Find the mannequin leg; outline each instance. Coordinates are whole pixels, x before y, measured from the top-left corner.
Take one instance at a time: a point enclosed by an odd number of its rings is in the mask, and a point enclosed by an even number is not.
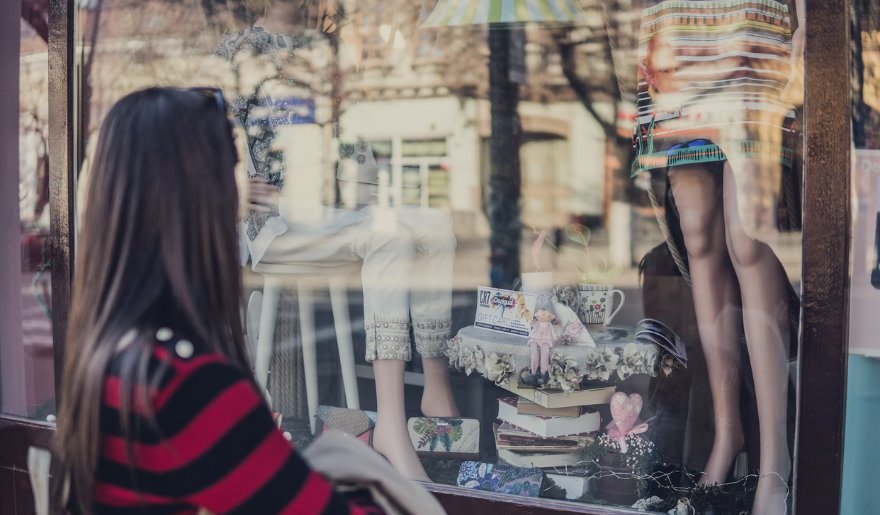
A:
[[[362,281],[363,285],[367,349],[366,359],[372,362],[376,386],[378,416],[373,438],[373,447],[386,457],[396,469],[411,479],[427,481],[429,480],[411,444],[407,429],[404,399],[404,366],[411,358],[409,310],[409,276],[415,253],[411,232],[399,225],[395,233],[376,233],[365,226],[355,247],[355,251],[363,257]]]
[[[376,382],[378,419],[374,429],[373,444],[374,448],[388,459],[396,469],[412,480],[430,481],[411,444],[406,425],[406,417],[404,405],[404,370],[405,362],[401,360],[374,360],[373,367]]]
[[[415,348],[422,358],[424,377],[424,387],[421,404],[422,414],[426,416],[452,417],[460,414],[454,398],[449,377],[449,367],[445,352],[451,329],[452,287],[454,279],[453,271],[456,242],[448,214],[422,207],[402,210],[400,220],[412,233],[415,249],[410,279],[410,311],[414,328]]]
[[[776,515],[784,513],[788,478],[792,467],[787,441],[787,409],[789,322],[789,306],[785,272],[770,247],[751,236],[741,222],[737,194],[742,194],[743,188],[736,189],[733,170],[727,165],[724,172],[724,207],[730,256],[741,287],[745,333],[754,378],[759,420],[760,448],[760,477],[752,513],[756,515]],[[766,166],[756,160],[736,164],[742,167],[742,176],[761,176],[752,172],[751,168]]]
[[[739,345],[740,335],[739,290],[726,245],[719,173],[701,166],[681,166],[670,171],[670,181],[688,254],[697,324],[706,361],[714,411],[715,432],[712,449],[700,483],[709,484],[725,482],[732,463],[744,444],[739,397],[741,377]]]
[[[428,358],[422,357],[425,385],[421,405],[422,415],[430,417],[456,417],[461,415],[453,396],[449,376],[449,365],[447,357]]]

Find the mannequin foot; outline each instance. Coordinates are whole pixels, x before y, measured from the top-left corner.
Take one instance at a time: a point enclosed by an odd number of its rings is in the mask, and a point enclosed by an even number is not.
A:
[[[449,375],[448,360],[443,356],[442,358],[422,358],[424,372],[425,386],[422,394],[421,409],[423,415],[429,417],[454,417],[461,416],[453,395]]]
[[[744,446],[744,438],[741,428],[732,435],[720,437],[716,436],[709,458],[704,471],[699,481],[699,485],[709,485],[725,483],[727,480],[732,466],[737,456]]]
[[[405,425],[401,427],[394,427],[383,425],[380,420],[376,425],[373,431],[373,437],[372,444],[373,448],[387,459],[397,471],[412,480],[431,482],[422,465],[413,447]]]
[[[430,417],[459,417],[460,413],[451,392],[440,389],[433,391],[426,388],[422,395],[421,408],[423,416]]]
[[[788,491],[787,482],[781,474],[771,472],[761,474],[758,483],[751,513],[753,515],[786,515],[788,507]]]

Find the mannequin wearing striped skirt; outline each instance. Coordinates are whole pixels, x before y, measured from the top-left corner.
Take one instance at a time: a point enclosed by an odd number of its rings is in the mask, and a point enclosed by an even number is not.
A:
[[[634,140],[637,152],[632,175],[668,179],[674,203],[684,241],[684,250],[669,242],[692,286],[700,337],[706,358],[714,409],[715,431],[713,446],[700,483],[723,483],[745,443],[739,405],[741,370],[739,343],[743,326],[755,383],[760,429],[760,475],[752,514],[775,515],[785,512],[791,461],[787,440],[787,409],[790,285],[780,262],[768,244],[777,231],[777,206],[783,174],[791,173],[794,109],[798,88],[794,83],[803,67],[793,65],[802,57],[801,31],[794,35],[795,10],[802,16],[803,8],[773,0],[683,1],[679,0],[643,0],[639,53],[638,119]]]

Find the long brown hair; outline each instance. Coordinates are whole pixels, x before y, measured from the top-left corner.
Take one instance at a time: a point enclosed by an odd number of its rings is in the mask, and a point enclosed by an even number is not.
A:
[[[109,365],[125,335],[127,356],[121,367],[123,428],[131,431],[127,421],[134,392],[149,392],[157,378],[148,377],[147,367],[157,327],[166,326],[210,350],[221,353],[244,371],[249,368],[243,341],[240,307],[241,287],[237,225],[238,196],[233,172],[237,159],[230,120],[214,100],[194,91],[166,88],[151,88],[125,96],[111,109],[103,123],[91,169],[84,216],[81,221],[69,329],[66,342],[56,449],[71,486],[69,508],[84,515],[94,513],[94,479],[100,456],[100,417],[104,380]]]

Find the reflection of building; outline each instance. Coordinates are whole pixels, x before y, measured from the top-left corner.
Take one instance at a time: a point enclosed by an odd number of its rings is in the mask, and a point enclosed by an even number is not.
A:
[[[343,140],[368,139],[375,149],[387,148],[392,187],[403,201],[446,207],[458,213],[479,213],[483,205],[488,174],[488,140],[490,133],[487,60],[488,52],[485,29],[418,29],[419,20],[426,17],[434,3],[426,0],[401,12],[390,12],[390,1],[373,0],[356,4],[355,30],[342,32],[341,60],[345,70],[346,106],[340,121]],[[542,228],[559,227],[578,215],[599,215],[603,214],[605,171],[605,136],[602,128],[575,97],[561,71],[560,58],[548,35],[539,30],[526,30],[522,62],[526,77],[519,109],[523,131],[521,152],[523,224]],[[405,150],[415,145],[433,147],[434,168],[427,159],[415,164]]]
[[[419,24],[433,8],[433,1],[394,3],[387,0],[350,1],[341,32],[316,30],[320,12],[297,11],[290,3],[277,2],[255,23],[265,28],[266,39],[255,38],[253,44],[236,47],[232,57],[222,54],[244,25],[208,19],[204,9],[193,0],[175,5],[153,1],[135,4],[104,1],[100,27],[95,27],[93,14],[87,10],[81,15],[84,41],[97,29],[97,46],[85,50],[98,52],[89,80],[98,95],[90,98],[91,119],[98,120],[121,94],[150,84],[210,84],[222,86],[232,99],[257,96],[279,108],[278,98],[295,98],[299,105],[283,107],[286,114],[315,104],[309,115],[293,123],[313,122],[321,127],[320,134],[307,131],[312,145],[307,148],[282,139],[296,137],[297,130],[282,130],[270,144],[288,151],[274,154],[288,175],[300,173],[296,180],[305,198],[341,201],[335,189],[337,146],[365,139],[371,143],[378,165],[388,167],[395,201],[439,207],[475,222],[485,205],[489,160],[490,115],[488,97],[488,52],[486,27],[461,29],[419,29]],[[552,29],[526,27],[515,68],[524,74],[519,111],[523,132],[521,152],[523,224],[549,229],[567,223],[575,216],[598,217],[608,212],[609,192],[606,170],[606,131],[571,88]],[[573,63],[579,75],[605,81],[599,84],[585,83],[579,86],[598,91],[592,111],[613,113],[614,95],[606,91],[617,83],[608,73],[607,59],[589,59],[601,36],[590,24],[604,28],[605,18],[590,11],[586,27],[558,29],[582,39]],[[338,141],[333,134],[334,91],[339,107]],[[254,112],[266,120],[279,118],[277,114]],[[293,87],[273,77],[297,79]],[[320,177],[301,177],[306,169]]]
[[[26,23],[22,22],[20,70],[19,137],[19,152],[20,174],[19,183],[20,215],[23,224],[28,227],[40,222],[44,228],[48,226],[47,212],[43,208],[48,200],[48,192],[46,191],[48,142],[48,57],[46,45]]]
[[[417,201],[423,205],[446,207],[458,212],[475,213],[481,209],[488,168],[489,108],[488,101],[479,99],[460,99],[449,94],[435,97],[356,102],[347,108],[340,122],[344,137],[369,139],[380,165],[387,161],[392,180],[392,188],[405,203]],[[524,137],[521,150],[523,186],[523,222],[528,225],[551,227],[565,224],[571,215],[601,213],[603,199],[601,195],[604,177],[604,138],[601,129],[577,102],[567,102],[551,105],[523,102],[521,108]]]

